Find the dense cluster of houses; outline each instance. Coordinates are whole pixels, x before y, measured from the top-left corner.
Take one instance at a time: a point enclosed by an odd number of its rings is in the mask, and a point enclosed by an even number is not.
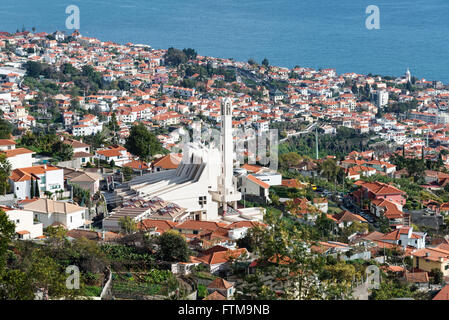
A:
[[[405,157],[441,161],[444,167],[449,168],[449,90],[438,82],[414,79],[415,92],[405,89],[413,80],[408,69],[405,76],[393,79],[349,73],[338,75],[335,69],[316,70],[304,67],[286,68],[260,65],[198,55],[188,62],[192,65],[237,70],[268,82],[283,81],[287,84],[282,90],[259,84],[260,99],[254,99],[248,92],[252,91],[236,72],[236,80],[223,85],[225,77],[217,73],[204,81],[204,88],[187,88],[179,84],[183,79],[176,68],[166,66],[164,58],[167,51],[130,43],[118,44],[83,36],[76,30],[72,35],[23,32],[12,34],[0,32],[0,107],[2,118],[12,123],[21,133],[36,127],[36,117],[30,114],[30,102],[39,96],[38,90],[27,87],[23,82],[26,73],[23,66],[28,61],[50,64],[58,70],[67,63],[79,70],[88,65],[102,74],[102,80],[108,83],[122,81],[128,89],[100,90],[95,94],[76,96],[59,93],[52,97],[61,112],[61,126],[58,133],[62,142],[74,148],[71,160],[52,165],[27,148],[17,147],[13,137],[0,140],[0,151],[12,165],[10,178],[12,205],[1,207],[16,225],[16,233],[20,239],[41,239],[45,227],[63,225],[75,237],[87,233],[100,242],[120,237],[119,219],[124,216],[133,219],[141,231],[159,235],[169,230],[176,230],[183,234],[191,247],[199,251],[200,255],[190,257],[188,262],[172,264],[172,273],[189,274],[195,266],[203,265],[211,274],[224,275],[230,268],[229,257],[245,256],[248,252],[235,244],[251,227],[262,224],[251,221],[219,222],[190,219],[189,209],[157,197],[143,198],[134,195],[111,212],[106,212],[102,234],[84,229],[92,223],[92,211],[84,205],[73,203],[73,184],[93,195],[99,191],[103,180],[109,189],[111,175],[98,168],[90,168],[95,159],[118,167],[129,168],[137,175],[177,170],[183,155],[178,152],[158,157],[150,164],[133,155],[123,146],[133,124],[139,122],[151,129],[178,126],[196,130],[193,119],[200,118],[210,129],[222,122],[221,97],[228,96],[232,101],[232,127],[266,132],[272,123],[319,122],[323,134],[334,135],[339,127],[351,128],[361,134],[368,133],[401,148],[397,153]],[[429,283],[429,274],[436,268],[449,277],[449,243],[447,239],[433,239],[431,245],[426,233],[414,231],[408,214],[403,209],[406,202],[405,192],[390,184],[379,182],[367,182],[360,179],[376,175],[397,178],[407,174],[389,161],[392,154],[379,155],[370,150],[361,152],[353,151],[337,164],[358,188],[347,197],[352,204],[378,218],[385,217],[392,230],[387,233],[375,232],[353,233],[346,242],[322,241],[311,245],[312,251],[325,255],[341,256],[345,259],[382,259],[386,249],[394,249],[413,259],[413,274],[396,265],[387,266],[389,272],[401,273],[405,281],[422,284]],[[296,179],[286,179],[277,171],[256,164],[244,164],[234,172],[237,188],[246,199],[267,204],[271,203],[269,188],[278,187],[301,190],[309,185]],[[363,216],[345,209],[338,213],[328,213],[328,199],[318,196],[312,199],[296,198],[289,200],[289,213],[304,223],[313,224],[322,213],[334,223],[334,234],[356,223],[369,224]],[[116,133],[118,144],[93,150],[83,139],[103,131],[114,116],[119,127]],[[228,299],[234,294],[234,285],[220,277],[208,285],[208,299]],[[440,190],[449,182],[449,174],[439,171],[425,170],[425,189]],[[157,137],[165,149],[179,147],[182,137],[178,129]],[[305,160],[289,169],[308,177],[319,175],[316,162]],[[377,114],[393,103],[412,103],[416,106],[404,114],[385,113],[380,118]],[[428,201],[422,204],[436,214],[447,214],[449,205]],[[42,104],[37,107],[39,118],[48,116],[48,105]],[[71,88],[74,83],[51,80],[59,88]],[[370,99],[361,100],[356,92],[365,90]],[[448,289],[442,289],[438,299],[448,299]],[[296,130],[287,130],[287,136],[297,134]],[[200,75],[195,74],[188,78],[195,81]],[[200,197],[199,205],[204,206],[206,200]]]

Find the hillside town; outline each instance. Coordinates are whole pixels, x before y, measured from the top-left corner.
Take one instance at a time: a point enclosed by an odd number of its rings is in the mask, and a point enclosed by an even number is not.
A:
[[[392,299],[449,300],[449,86],[437,81],[415,78],[408,68],[403,76],[338,74],[335,69],[315,69],[297,66],[291,69],[269,65],[269,60],[241,62],[199,55],[194,49],[157,49],[141,44],[119,44],[84,36],[78,31],[49,33],[24,31],[14,33],[0,32],[0,299],[149,299],[227,300],[272,299],[388,300]],[[67,268],[73,266],[82,273],[78,288],[66,288]],[[366,269],[373,266],[379,271],[376,286],[369,286]]]

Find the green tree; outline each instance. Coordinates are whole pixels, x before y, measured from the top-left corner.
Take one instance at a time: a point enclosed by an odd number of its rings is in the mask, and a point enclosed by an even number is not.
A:
[[[269,62],[267,58],[264,58],[262,61],[262,65],[266,67],[270,66],[269,65]]]
[[[50,239],[51,240],[63,241],[65,239],[67,232],[67,231],[64,227],[60,226],[48,226],[45,231]]]
[[[335,161],[336,160],[329,159],[327,159],[323,161],[321,169],[321,173],[325,175],[326,176],[328,181],[330,181],[334,178],[335,178],[338,172],[338,167]]]
[[[181,50],[172,47],[170,48],[169,48],[164,56],[165,63],[170,66],[177,66],[183,63],[187,63],[187,57],[185,53]]]
[[[130,131],[130,134],[126,142],[125,147],[128,151],[144,160],[148,159],[152,156],[162,151],[162,146],[161,144],[154,134],[149,131],[143,124],[139,123],[139,124],[133,126]]]
[[[66,282],[67,276],[61,266],[52,258],[43,254],[40,250],[34,250],[31,255],[32,262],[26,271],[29,275],[33,289],[33,291],[39,290],[53,299],[56,298],[64,297],[68,298],[76,295],[75,290],[71,290],[66,287]]]
[[[1,194],[5,195],[8,190],[9,192],[9,179],[11,172],[11,168],[12,168],[10,163],[7,159],[6,155],[2,153],[0,153],[0,194]]]
[[[59,141],[52,145],[51,150],[52,148],[53,157],[61,161],[66,161],[71,159],[73,155],[73,147],[61,141]]]
[[[356,271],[355,266],[351,265],[344,262],[338,262],[333,265],[327,265],[323,268],[323,272],[320,279],[332,279],[350,286],[355,276],[360,276]]]
[[[0,139],[10,139],[11,137],[12,129],[12,125],[7,120],[3,119],[0,118]]]
[[[315,225],[315,226],[321,235],[325,238],[327,238],[331,233],[334,230],[335,226],[334,222],[331,219],[327,218],[327,216],[324,212],[320,214],[316,220]]]
[[[116,135],[120,128],[118,124],[117,118],[115,112],[113,112],[110,120],[107,125],[107,128],[112,131],[113,136],[112,139],[112,143],[117,143],[117,139]]]
[[[6,262],[6,255],[8,246],[10,242],[13,238],[15,234],[15,224],[11,221],[9,219],[5,212],[0,208],[0,276],[2,275]]]
[[[133,171],[133,169],[129,167],[124,167],[122,168],[123,176],[125,181],[128,181],[132,179]]]
[[[34,189],[35,197],[39,198],[40,196],[40,188],[39,190],[38,180],[35,180],[35,187]]]
[[[190,48],[186,48],[182,50],[183,52],[186,56],[188,60],[195,59],[197,57],[197,53],[194,49]]]
[[[369,298],[371,300],[389,300],[395,298],[409,298],[413,295],[409,287],[398,282],[398,281],[387,279],[381,281],[379,289],[373,289]]]
[[[248,65],[249,63],[252,67],[253,66],[257,65],[257,62],[252,58],[251,57],[248,61]]]
[[[187,244],[183,236],[179,232],[174,230],[169,231],[165,232],[159,237],[160,255],[162,260],[170,262],[188,262],[188,249]]]
[[[34,290],[28,274],[22,271],[17,269],[12,270],[6,270],[3,276],[0,274],[0,283],[2,284],[0,287],[0,300],[31,300],[35,299]]]
[[[436,284],[441,284],[443,281],[444,277],[443,273],[440,269],[436,268],[435,268],[431,270],[430,275],[432,278],[433,276],[433,283]]]
[[[273,212],[267,212],[264,221],[269,227],[256,226],[248,231],[248,235],[251,239],[252,254],[258,257],[256,267],[252,274],[246,275],[243,281],[241,294],[237,294],[236,299],[291,299],[295,300],[328,299],[341,299],[350,297],[350,287],[345,283],[339,283],[337,278],[329,277],[320,281],[319,276],[324,264],[322,256],[313,254],[310,250],[309,233],[304,229],[287,222],[280,213]]]
[[[135,221],[129,217],[127,216],[125,216],[120,218],[118,223],[119,223],[120,228],[124,233],[129,234],[134,233],[137,229],[137,225]]]
[[[286,153],[279,156],[279,163],[281,168],[285,169],[289,169],[290,167],[295,166],[299,164],[301,160],[301,157],[298,153],[294,152],[288,152],[290,153]]]
[[[39,77],[41,73],[43,68],[41,63],[32,61],[28,61],[24,66],[25,67],[27,76],[34,78],[38,78]]]
[[[198,284],[198,297],[203,298],[207,296],[208,294],[207,288],[203,285],[202,284]]]

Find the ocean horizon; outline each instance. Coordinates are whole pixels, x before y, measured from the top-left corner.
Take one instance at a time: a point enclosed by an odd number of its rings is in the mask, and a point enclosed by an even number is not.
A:
[[[47,0],[21,0],[20,3],[10,2],[0,7],[0,31],[14,32],[23,29],[50,32],[58,30],[70,33],[74,30],[66,29],[65,22],[68,15],[64,12],[68,5],[77,5],[80,10],[80,31],[82,35],[124,44],[128,42],[146,44],[156,48],[193,48],[202,55],[246,61],[251,58],[259,62],[266,57],[272,65],[291,68],[297,65],[315,68],[335,68],[338,73],[354,72],[364,74],[402,76],[408,67],[415,77],[449,83],[449,42],[447,38],[449,31],[446,14],[449,10],[449,2],[441,0],[386,0],[366,1],[342,0],[338,1],[318,0],[301,1],[287,0],[270,1],[266,0],[225,0],[215,1],[197,0],[188,2],[177,0],[150,2],[143,0],[98,1],[90,0],[55,1]],[[364,12],[369,5],[377,5],[380,10],[380,30],[369,30],[364,26],[368,15]]]

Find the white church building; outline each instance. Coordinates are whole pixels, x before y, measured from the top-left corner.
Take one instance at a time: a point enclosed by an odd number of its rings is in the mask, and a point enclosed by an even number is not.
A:
[[[221,108],[221,130],[219,148],[212,146],[206,146],[200,142],[189,142],[184,146],[182,161],[176,169],[146,174],[135,178],[129,182],[126,188],[116,193],[116,198],[122,196],[125,200],[134,197],[149,199],[157,197],[176,204],[186,209],[192,220],[211,221],[226,221],[230,222],[246,220],[255,221],[263,221],[264,208],[237,208],[237,202],[243,197],[237,189],[237,179],[234,175],[234,152],[232,118],[232,101],[229,97],[222,101]]]

